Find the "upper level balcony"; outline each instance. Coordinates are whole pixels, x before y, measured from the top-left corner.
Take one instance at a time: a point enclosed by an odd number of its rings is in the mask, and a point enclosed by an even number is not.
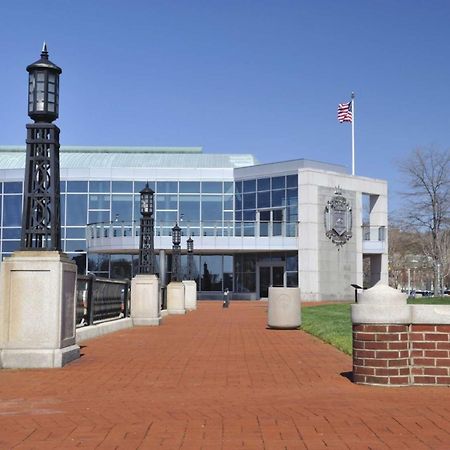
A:
[[[186,239],[191,235],[195,242],[195,249],[204,252],[229,251],[271,251],[298,250],[298,224],[272,221],[268,222],[246,221],[207,221],[192,223],[184,221],[178,224],[182,229],[183,240],[182,244],[184,248]],[[86,235],[87,251],[94,252],[123,253],[127,252],[136,253],[139,247],[140,223],[136,221],[132,222],[124,222],[114,221],[90,224],[86,228]],[[168,250],[172,248],[171,230],[175,223],[157,222],[155,226],[155,233],[154,244],[155,250]]]
[[[364,254],[378,254],[387,252],[387,230],[385,226],[369,226],[363,225],[362,228],[363,245],[362,248]]]

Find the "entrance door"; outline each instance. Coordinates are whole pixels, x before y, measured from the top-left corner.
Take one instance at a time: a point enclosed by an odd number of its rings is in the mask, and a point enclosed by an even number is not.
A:
[[[270,286],[279,287],[284,287],[284,278],[285,266],[259,266],[259,298],[268,298],[268,289]]]

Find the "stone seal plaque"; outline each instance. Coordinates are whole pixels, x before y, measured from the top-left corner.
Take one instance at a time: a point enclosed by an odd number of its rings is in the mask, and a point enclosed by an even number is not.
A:
[[[340,188],[339,187],[335,189],[335,194],[326,204],[324,212],[324,216],[325,234],[338,248],[342,247],[352,236],[352,209],[347,199],[343,196]]]

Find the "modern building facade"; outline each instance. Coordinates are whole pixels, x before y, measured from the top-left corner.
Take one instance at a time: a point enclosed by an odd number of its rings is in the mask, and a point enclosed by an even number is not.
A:
[[[386,181],[349,175],[343,166],[301,159],[260,165],[251,154],[206,154],[199,148],[118,147],[62,147],[60,155],[61,177],[61,206],[63,250],[76,260],[80,272],[88,271],[100,276],[119,278],[131,277],[136,273],[139,241],[139,192],[148,183],[155,192],[155,234],[156,270],[163,284],[170,280],[172,244],[170,234],[176,222],[183,230],[181,271],[187,276],[186,240],[191,236],[194,241],[194,276],[197,282],[200,298],[218,298],[227,287],[234,298],[255,299],[267,297],[268,286],[299,286],[304,300],[344,300],[353,298],[352,283],[370,285],[380,281],[387,282],[387,185]],[[2,146],[0,150],[0,240],[2,258],[19,248],[25,159],[25,147]]]

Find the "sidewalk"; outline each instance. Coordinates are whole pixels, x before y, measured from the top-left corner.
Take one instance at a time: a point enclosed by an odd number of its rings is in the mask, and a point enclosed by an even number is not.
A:
[[[229,309],[222,309],[222,302],[199,302],[199,309],[185,316],[168,316],[160,327],[135,328],[88,341],[82,349],[82,358],[59,370],[0,370],[0,449],[63,449],[67,448],[200,450],[271,449],[450,449],[450,388],[384,388],[353,385],[343,374],[352,370],[351,358],[301,331],[266,330],[266,302],[232,302]]]

